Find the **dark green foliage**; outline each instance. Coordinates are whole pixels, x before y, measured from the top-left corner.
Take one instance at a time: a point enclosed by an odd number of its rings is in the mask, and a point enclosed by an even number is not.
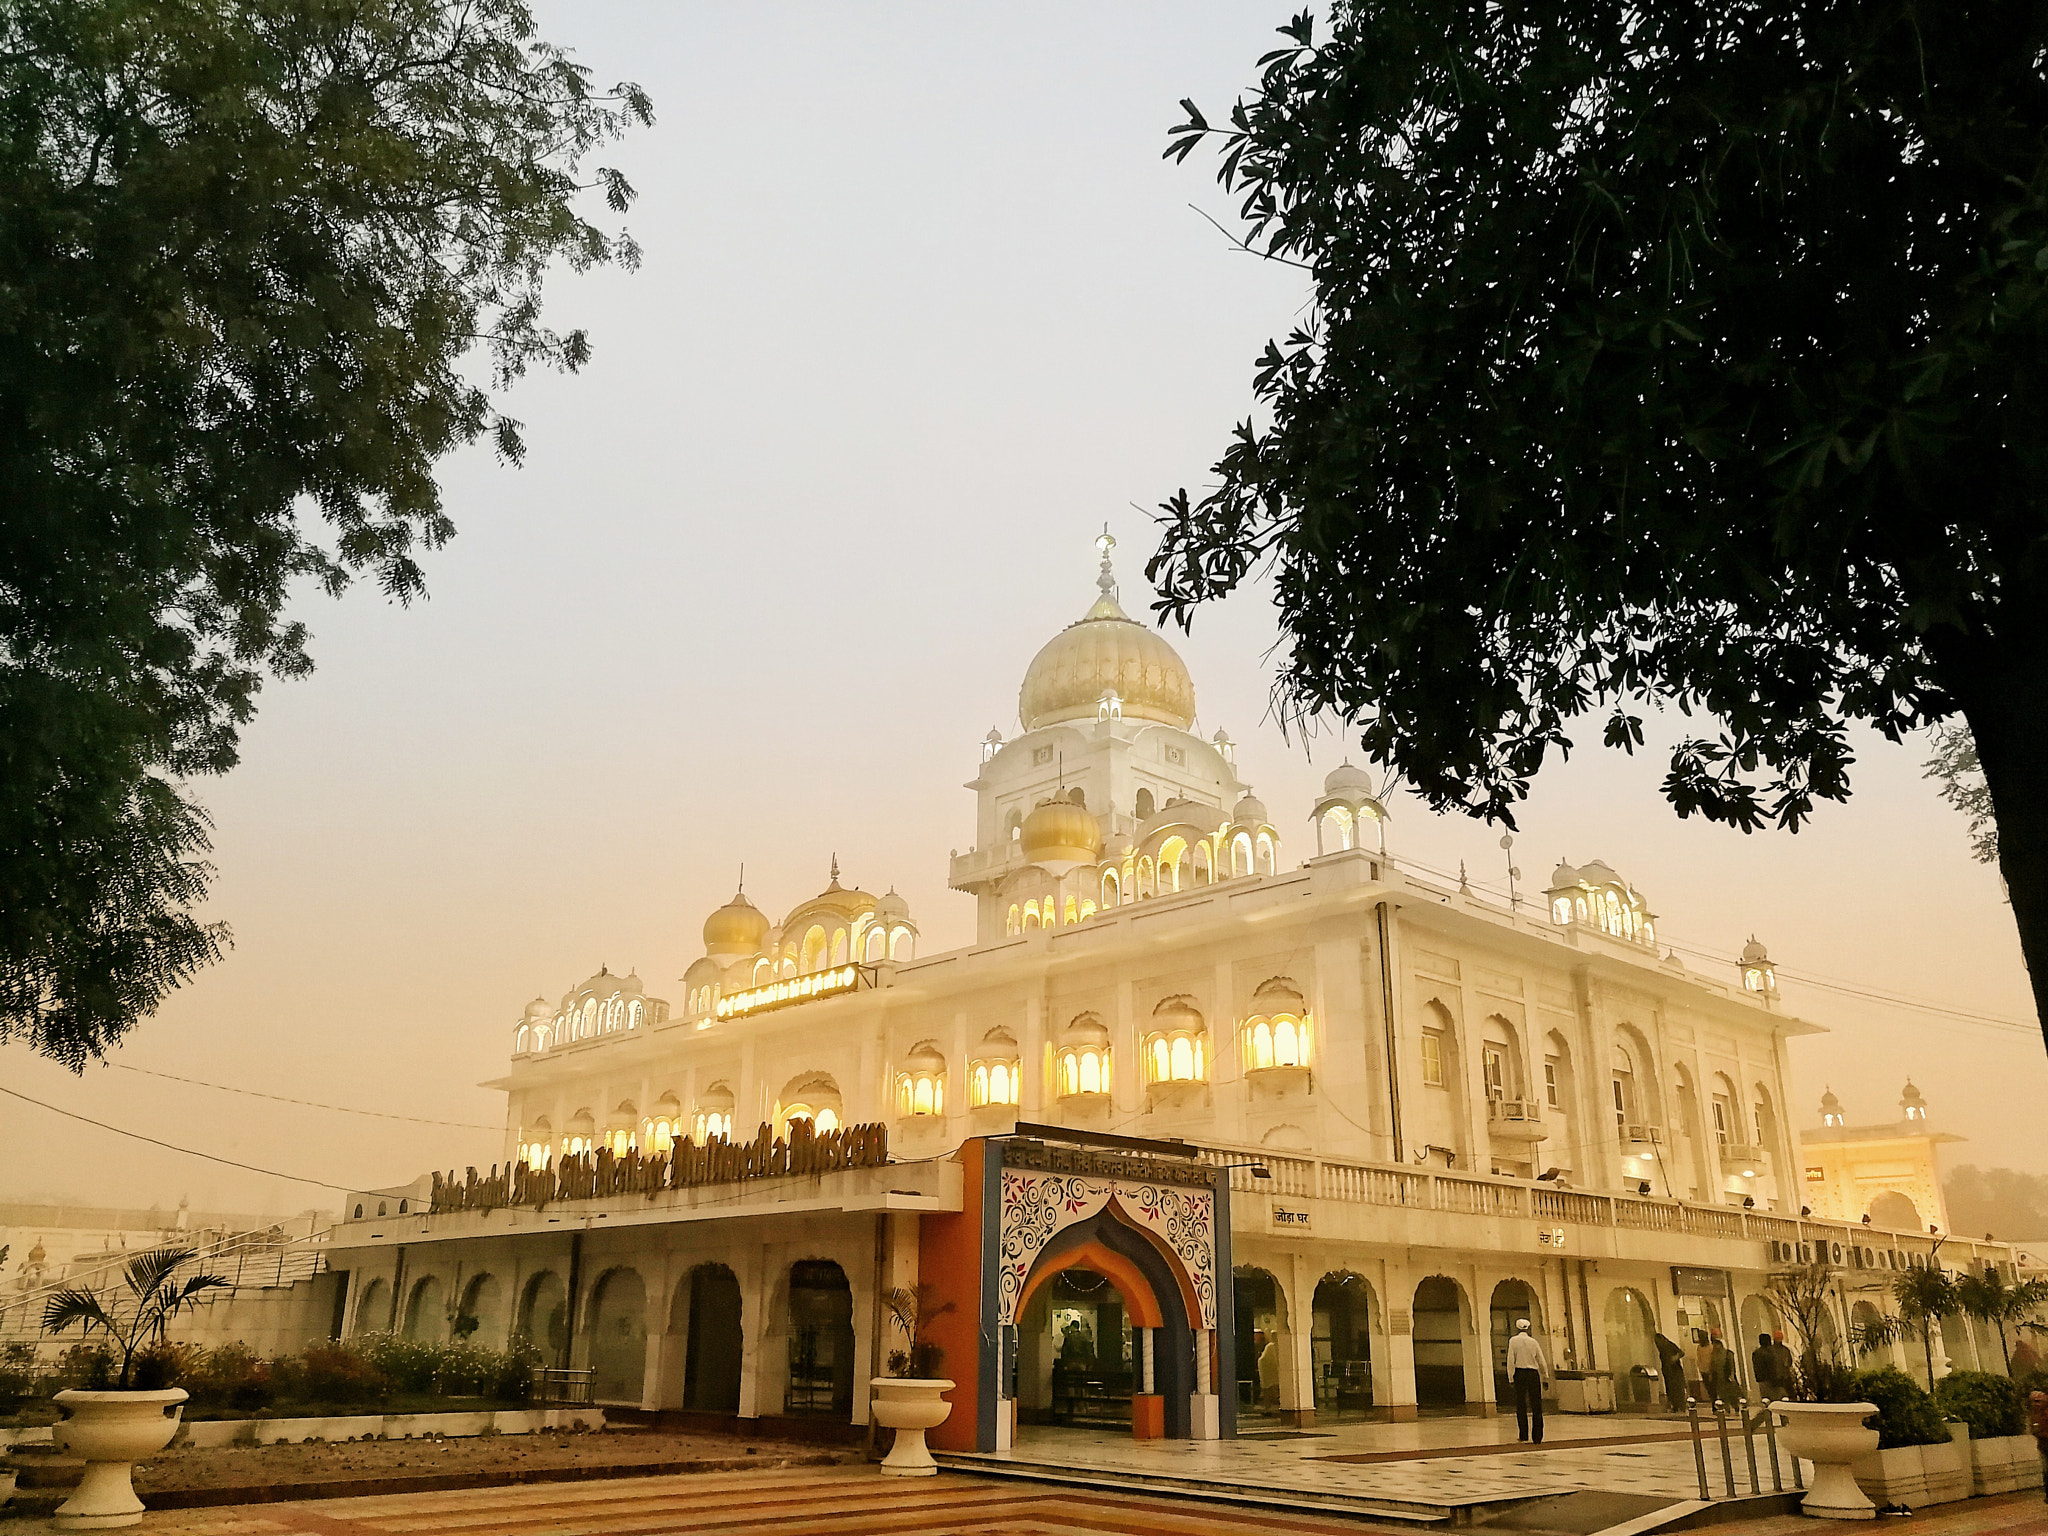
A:
[[[1892,1366],[1877,1370],[1859,1372],[1854,1376],[1852,1401],[1868,1401],[1876,1406],[1880,1449],[1942,1443],[1950,1438],[1934,1398],[1903,1372]]]
[[[224,1277],[205,1273],[178,1273],[197,1258],[196,1249],[168,1246],[134,1255],[122,1268],[122,1283],[127,1295],[72,1287],[51,1292],[44,1303],[41,1320],[44,1329],[55,1334],[76,1324],[85,1336],[99,1329],[120,1361],[116,1386],[130,1390],[136,1362],[143,1352],[162,1347],[169,1323],[211,1291],[232,1287]],[[148,1367],[152,1379],[161,1372],[158,1363]]]
[[[379,1403],[392,1391],[389,1379],[358,1352],[338,1344],[311,1346],[296,1357],[287,1357],[272,1363],[272,1380],[276,1399],[354,1406]]]
[[[1937,1381],[1933,1398],[1943,1415],[1968,1423],[1972,1437],[1978,1439],[2018,1435],[2026,1432],[2025,1399],[2018,1384],[2005,1376],[1986,1372],[1956,1371]]]
[[[1973,1165],[1957,1166],[1943,1181],[1943,1194],[1955,1232],[1972,1236],[1994,1233],[2003,1239],[2048,1234],[2048,1175],[2003,1168],[1980,1169]]]
[[[1171,497],[1151,576],[1175,621],[1270,567],[1282,615],[1282,712],[1305,726],[1333,715],[1428,802],[1510,824],[1536,773],[1590,719],[1609,745],[1634,750],[1652,708],[1688,719],[1663,788],[1677,811],[1745,828],[1796,827],[1849,789],[1851,721],[1892,739],[1952,716],[1966,718],[1996,813],[2001,865],[2048,1022],[2048,759],[2037,748],[2048,699],[2048,220],[2048,8],[2015,0],[1958,8],[1905,0],[1654,0],[1638,6],[1365,0],[1336,8],[1327,38],[1298,17],[1229,121],[1213,126],[1191,102],[1168,155],[1215,143],[1223,185],[1241,196],[1249,248],[1309,271],[1314,302],[1297,330],[1258,359],[1252,387],[1261,411],[1237,430],[1205,495]]]
[[[652,112],[635,86],[601,95],[568,56],[539,39],[520,0],[17,0],[0,9],[0,579],[0,1033],[77,1068],[115,1043],[173,987],[220,954],[226,931],[191,916],[208,885],[206,820],[182,786],[231,767],[263,677],[308,671],[307,630],[283,612],[291,589],[337,592],[362,573],[398,602],[423,593],[420,557],[453,534],[432,474],[440,457],[483,436],[514,461],[522,442],[490,396],[534,364],[576,369],[589,354],[583,334],[552,332],[539,318],[544,272],[636,258],[630,240],[597,230],[576,211],[588,192],[622,212],[632,191],[613,171],[578,180],[582,159]]]

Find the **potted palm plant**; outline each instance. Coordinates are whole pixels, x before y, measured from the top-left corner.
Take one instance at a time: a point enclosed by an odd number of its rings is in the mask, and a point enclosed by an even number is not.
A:
[[[892,1289],[884,1299],[896,1331],[902,1335],[902,1346],[888,1352],[888,1375],[871,1379],[871,1408],[876,1423],[895,1431],[894,1445],[879,1469],[887,1476],[933,1476],[938,1469],[924,1441],[927,1431],[945,1422],[952,1405],[942,1397],[955,1383],[940,1376],[945,1350],[928,1336],[931,1321],[956,1310],[952,1301],[934,1306],[932,1285],[922,1281],[914,1287]]]
[[[53,1333],[77,1323],[87,1337],[96,1328],[104,1332],[120,1359],[113,1390],[65,1390],[54,1398],[64,1416],[52,1435],[59,1452],[80,1457],[86,1464],[78,1490],[55,1514],[58,1529],[105,1529],[140,1523],[145,1508],[132,1490],[132,1464],[160,1451],[176,1433],[187,1393],[155,1379],[143,1352],[162,1342],[168,1323],[206,1291],[231,1286],[220,1276],[195,1272],[180,1280],[177,1272],[197,1257],[195,1249],[168,1247],[136,1255],[123,1269],[126,1301],[77,1287],[58,1291],[46,1303],[42,1325]]]
[[[1842,1358],[1832,1322],[1833,1272],[1829,1265],[1816,1264],[1771,1275],[1768,1288],[1800,1345],[1789,1395],[1767,1405],[1780,1425],[1779,1441],[1794,1456],[1810,1463],[1814,1472],[1801,1507],[1803,1515],[1832,1519],[1874,1519],[1877,1510],[1858,1485],[1852,1469],[1857,1461],[1878,1449],[1879,1433],[1866,1422],[1877,1412],[1877,1404],[1858,1399],[1849,1367]]]

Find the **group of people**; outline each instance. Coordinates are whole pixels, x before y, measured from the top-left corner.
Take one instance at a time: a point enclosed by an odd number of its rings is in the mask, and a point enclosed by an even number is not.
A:
[[[1672,1412],[1685,1412],[1689,1396],[1704,1404],[1742,1405],[1749,1397],[1737,1368],[1736,1357],[1723,1340],[1718,1329],[1694,1329],[1691,1359],[1681,1345],[1660,1331],[1654,1337],[1667,1404]],[[1757,1345],[1750,1355],[1751,1376],[1759,1400],[1770,1401],[1790,1395],[1793,1387],[1794,1357],[1781,1334],[1765,1333],[1757,1336]]]

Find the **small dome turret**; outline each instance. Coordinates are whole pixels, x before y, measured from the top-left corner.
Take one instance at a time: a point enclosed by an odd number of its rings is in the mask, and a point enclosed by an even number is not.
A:
[[[1331,797],[1355,795],[1369,798],[1374,795],[1374,786],[1370,774],[1346,761],[1325,777],[1324,794]]]
[[[546,1022],[554,1010],[552,1005],[543,997],[538,996],[525,1006],[523,1017],[525,1023],[530,1024]]]
[[[1248,789],[1233,809],[1233,821],[1240,826],[1258,826],[1267,824],[1269,819],[1267,809]]]
[[[1904,1119],[1910,1121],[1924,1121],[1928,1114],[1928,1105],[1922,1093],[1909,1078],[1904,1086],[1900,1103]]]
[[[1845,1125],[1846,1121],[1842,1103],[1829,1086],[1825,1091],[1820,1102],[1821,1119],[1824,1126],[1837,1127]]]
[[[902,919],[908,917],[910,909],[906,900],[898,894],[892,884],[887,893],[878,900],[875,908],[876,916],[881,919]]]
[[[707,954],[719,957],[736,957],[758,953],[767,939],[770,926],[769,918],[745,898],[743,893],[737,893],[732,900],[714,911],[706,920],[703,927],[703,939]]]
[[[1058,879],[1080,866],[1093,864],[1101,852],[1102,842],[1099,822],[1087,809],[1060,795],[1041,802],[1024,820],[1019,834],[1024,859]]]

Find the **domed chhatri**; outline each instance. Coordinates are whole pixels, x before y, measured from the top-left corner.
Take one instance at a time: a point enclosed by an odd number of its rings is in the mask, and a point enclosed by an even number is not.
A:
[[[1028,667],[1019,695],[1019,715],[1026,732],[1056,723],[1097,718],[1112,693],[1124,718],[1145,720],[1190,730],[1196,714],[1192,676],[1170,644],[1155,631],[1133,620],[1120,606],[1109,554],[1116,541],[1106,532],[1097,541],[1102,554],[1098,585],[1101,594],[1082,618],[1064,629],[1041,649]]]
[[[1020,837],[1023,859],[1059,879],[1081,866],[1093,864],[1101,854],[1102,840],[1099,822],[1093,814],[1064,795],[1057,795],[1040,803],[1023,821]]]
[[[703,926],[703,940],[707,954],[719,957],[752,955],[759,952],[770,928],[770,918],[745,898],[743,891],[709,915]]]

